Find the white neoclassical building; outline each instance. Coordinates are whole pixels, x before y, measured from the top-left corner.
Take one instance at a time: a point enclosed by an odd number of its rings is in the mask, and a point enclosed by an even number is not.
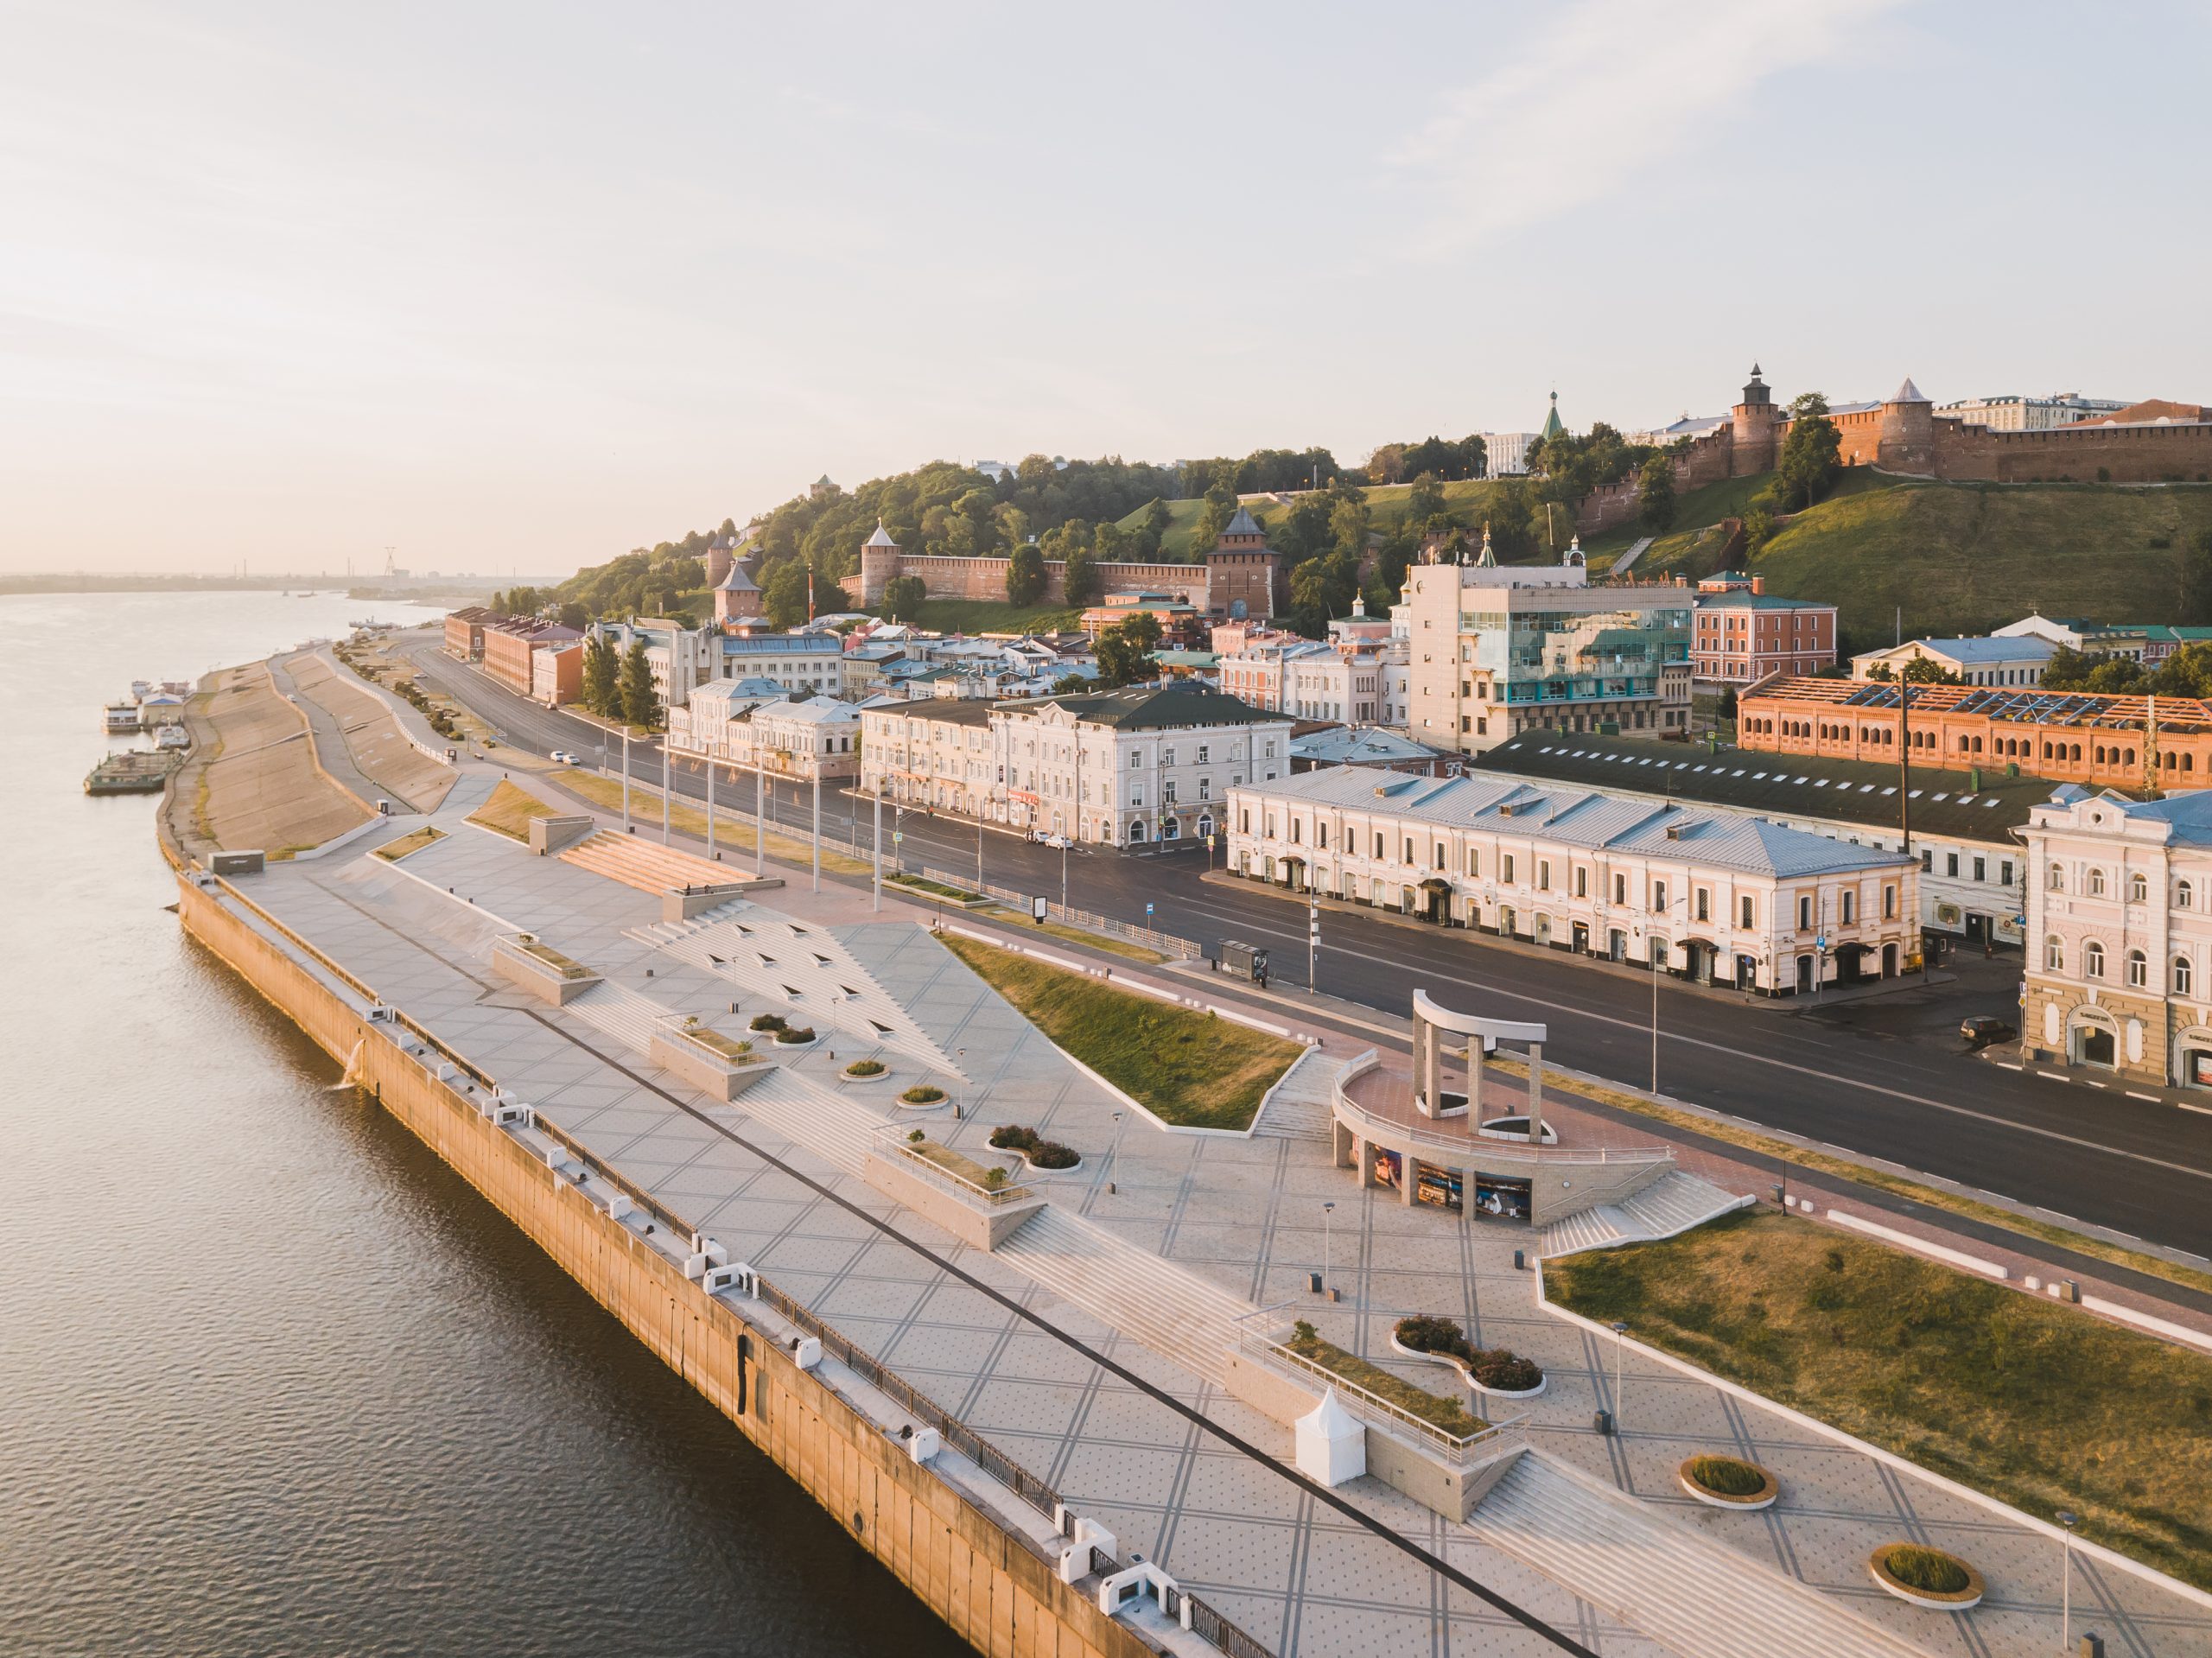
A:
[[[670,711],[669,746],[672,753],[706,757],[745,769],[760,768],[783,778],[836,779],[856,776],[860,768],[861,709],[837,698],[823,696],[791,700],[779,687],[759,681],[717,681],[695,689],[687,707]]]
[[[1895,976],[1916,965],[1919,954],[1917,862],[1901,855],[1742,816],[1550,784],[1479,774],[1437,779],[1345,767],[1309,772],[1231,791],[1228,867],[1244,876],[1610,960],[1660,965],[1683,976],[1774,994],[1810,993],[1821,984]]]
[[[1104,844],[1136,845],[1199,837],[1216,832],[1229,791],[1251,780],[1270,780],[1288,772],[1290,720],[1194,683],[1179,683],[988,705],[946,699],[887,705],[862,711],[861,788],[893,800]]]
[[[2212,793],[2193,792],[2149,802],[2065,785],[2032,811],[2022,835],[2029,866],[2027,969],[2023,1010],[2023,1043],[2066,1064],[2167,1087],[2212,1088]]]

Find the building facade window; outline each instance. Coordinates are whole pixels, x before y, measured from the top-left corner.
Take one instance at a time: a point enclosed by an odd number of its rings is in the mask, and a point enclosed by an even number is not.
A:
[[[2131,988],[2147,988],[2147,958],[2144,951],[2139,950],[2130,951],[2126,961],[2127,982]]]
[[[2187,956],[2176,956],[2171,964],[2171,984],[2174,994],[2183,996],[2192,995],[2193,992],[2193,970],[2191,962]]]
[[[2083,972],[2086,977],[2101,979],[2104,975],[2105,952],[2101,944],[2094,940],[2085,944],[2082,954]]]
[[[2045,962],[2046,970],[2056,973],[2063,972],[2064,969],[2064,946],[2063,939],[2054,935],[2046,939]]]

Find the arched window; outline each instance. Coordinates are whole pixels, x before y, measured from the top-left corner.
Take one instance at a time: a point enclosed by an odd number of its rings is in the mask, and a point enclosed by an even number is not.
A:
[[[2147,987],[2147,957],[2141,950],[2129,951],[2126,962],[2127,983],[2131,988],[2143,988]]]
[[[2186,879],[2177,882],[2175,891],[2175,907],[2186,910],[2191,907],[2193,897],[2193,884]]]
[[[2101,943],[2092,941],[2085,944],[2082,956],[2084,975],[2089,978],[2103,978],[2105,952]]]
[[[2193,994],[2193,966],[2187,956],[2177,956],[2171,962],[2171,985],[2174,994],[2185,996]]]
[[[2047,938],[2045,956],[2046,970],[2061,973],[2064,967],[2064,946],[2063,939],[2053,934]]]
[[[2101,869],[2093,868],[2088,872],[2088,895],[2102,897],[2106,891],[2106,880],[2104,873]]]
[[[2063,867],[2058,862],[2052,862],[2048,868],[2047,889],[2053,892],[2062,892],[2065,889]]]
[[[2139,872],[2130,876],[2127,901],[2137,904],[2147,903],[2148,886],[2146,876]]]

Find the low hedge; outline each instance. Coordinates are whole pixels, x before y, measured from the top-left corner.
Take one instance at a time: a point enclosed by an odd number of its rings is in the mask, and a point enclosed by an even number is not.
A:
[[[942,1102],[946,1098],[944,1090],[933,1085],[918,1084],[903,1091],[899,1096],[901,1102],[911,1104],[931,1104]]]
[[[854,1077],[871,1077],[882,1075],[887,1068],[881,1061],[866,1058],[855,1061],[846,1066],[844,1075]]]
[[[787,1021],[784,1016],[772,1013],[764,1013],[754,1016],[750,1021],[749,1028],[756,1032],[779,1032],[786,1028]]]
[[[995,1148],[1019,1150],[1033,1166],[1046,1169],[1064,1169],[1076,1166],[1081,1161],[1077,1153],[1065,1145],[1042,1138],[1034,1128],[1014,1125],[1003,1125],[993,1130],[988,1141]]]
[[[815,1041],[817,1033],[812,1027],[792,1027],[779,1022],[774,1032],[774,1039],[778,1044],[801,1045]]]
[[[1451,1356],[1463,1362],[1480,1385],[1506,1392],[1524,1392],[1541,1385],[1545,1373],[1536,1363],[1504,1348],[1487,1350],[1477,1348],[1466,1339],[1462,1326],[1452,1319],[1437,1315],[1414,1315],[1400,1320],[1395,1329],[1399,1344],[1415,1351]]]
[[[1968,1589],[1973,1575],[1962,1561],[1943,1551],[1910,1544],[1895,1544],[1882,1553],[1882,1565],[1891,1576],[1910,1589],[1934,1595],[1954,1595]]]

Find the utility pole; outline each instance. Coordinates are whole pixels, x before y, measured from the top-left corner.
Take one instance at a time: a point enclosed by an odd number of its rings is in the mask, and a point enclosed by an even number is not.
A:
[[[756,787],[755,810],[756,844],[755,873],[756,880],[765,875],[766,801],[764,759],[760,734],[756,727],[753,734],[755,759]]]
[[[669,844],[671,840],[672,775],[670,746],[664,735],[661,744],[663,758],[662,800],[662,826],[664,845]]]
[[[630,758],[629,752],[631,731],[626,721],[623,730],[622,769],[623,778],[622,805],[623,828],[626,834],[631,832],[630,774]]]
[[[817,893],[820,890],[821,861],[821,782],[820,762],[817,753],[812,770],[812,854],[811,890]]]
[[[710,861],[715,858],[715,828],[714,788],[714,764],[710,753],[703,760],[707,827],[706,841],[708,855]]]
[[[873,795],[873,832],[872,911],[880,912],[881,905],[882,867],[881,850],[882,843],[881,796],[880,779]]]

